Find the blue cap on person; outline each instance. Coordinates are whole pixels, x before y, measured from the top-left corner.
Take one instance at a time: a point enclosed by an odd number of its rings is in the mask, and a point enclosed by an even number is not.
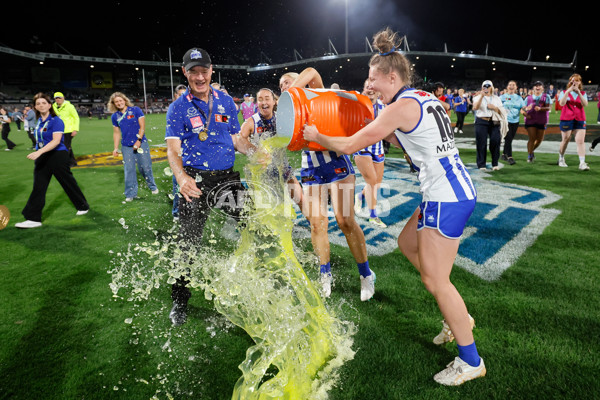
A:
[[[209,68],[212,63],[209,54],[204,49],[198,48],[193,48],[188,50],[185,54],[183,58],[183,66],[187,71],[196,66],[198,66]]]
[[[250,97],[250,94],[246,93],[246,95],[245,93],[243,97]]]
[[[55,92],[53,96],[53,98],[64,98],[64,96],[62,92]]]

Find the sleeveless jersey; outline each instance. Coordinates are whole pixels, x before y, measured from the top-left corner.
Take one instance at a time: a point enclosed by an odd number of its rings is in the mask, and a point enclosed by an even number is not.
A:
[[[383,141],[380,141],[363,149],[359,151],[354,153],[354,155],[361,155],[360,152],[366,152],[370,153],[374,155],[380,155],[384,154]],[[378,99],[375,104],[373,104],[374,114],[374,118],[378,117],[379,112],[385,108],[385,104],[384,104]]]
[[[454,140],[454,136],[449,117],[440,102],[431,93],[413,89],[403,89],[395,97],[393,101],[401,99],[412,99],[420,105],[421,111],[421,117],[416,127],[409,132],[403,132],[396,128],[395,134],[398,140],[411,159],[418,172],[418,178],[421,184],[420,189],[424,201],[453,202],[472,200],[476,198],[476,191],[470,176],[460,158]]]
[[[276,134],[276,114],[274,114],[272,118],[267,120],[262,118],[259,112],[256,112],[252,117],[254,124],[254,133],[251,138],[254,145],[255,144],[262,140],[272,137]]]

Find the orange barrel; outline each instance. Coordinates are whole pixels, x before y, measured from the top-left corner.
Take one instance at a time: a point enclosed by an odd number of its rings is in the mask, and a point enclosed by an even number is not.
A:
[[[354,91],[348,91],[324,89],[310,89],[294,87],[281,94],[277,107],[277,135],[291,138],[287,148],[292,151],[296,151],[306,149],[314,151],[322,151],[327,149],[316,143],[304,140],[301,130],[304,124],[315,125],[319,132],[328,136],[351,136],[366,125],[365,119],[373,120],[374,116],[372,103],[369,98]]]

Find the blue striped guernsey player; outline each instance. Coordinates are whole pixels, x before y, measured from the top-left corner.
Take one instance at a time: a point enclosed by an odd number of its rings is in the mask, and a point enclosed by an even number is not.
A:
[[[387,132],[395,132],[387,138],[391,143],[406,149],[417,169],[423,201],[407,222],[398,239],[399,249],[417,269],[426,288],[435,298],[444,318],[442,332],[434,339],[434,343],[441,344],[456,339],[460,355],[443,370],[434,376],[435,381],[444,385],[459,385],[469,380],[484,376],[486,372],[485,366],[476,349],[472,331],[474,323],[461,296],[449,279],[465,224],[474,209],[476,201],[475,188],[454,144],[453,132],[446,111],[438,100],[430,93],[410,88],[411,80],[411,64],[400,52],[395,51],[399,44],[396,34],[388,28],[374,35],[374,46],[380,52],[371,57],[369,75],[370,87],[381,94],[386,107],[375,120],[351,137],[328,137],[319,133],[314,126],[304,126],[304,139],[322,144],[325,148],[346,154],[350,154],[386,138]]]

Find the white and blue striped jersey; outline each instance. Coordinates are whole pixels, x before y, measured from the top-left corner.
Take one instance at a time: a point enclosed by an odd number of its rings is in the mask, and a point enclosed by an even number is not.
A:
[[[409,155],[415,167],[418,171],[418,178],[421,184],[420,189],[424,201],[453,202],[472,200],[476,198],[476,191],[467,169],[460,159],[458,150],[455,145],[454,136],[449,117],[438,99],[430,93],[413,89],[402,89],[395,97],[393,101],[401,99],[412,99],[418,102],[421,108],[421,117],[416,127],[409,132],[403,132],[396,128],[395,134],[401,145]]]
[[[333,161],[336,161],[340,158],[346,157],[342,154],[338,155],[335,151],[308,151],[304,150],[302,153],[302,161],[301,168],[307,169],[317,168]]]
[[[384,154],[383,140],[378,142],[363,149],[359,151],[354,153],[355,156],[360,154],[362,152],[366,152],[370,153],[374,155],[380,155]],[[376,118],[380,112],[382,110],[385,108],[385,104],[378,99],[377,99],[375,104],[373,104],[374,118]]]

